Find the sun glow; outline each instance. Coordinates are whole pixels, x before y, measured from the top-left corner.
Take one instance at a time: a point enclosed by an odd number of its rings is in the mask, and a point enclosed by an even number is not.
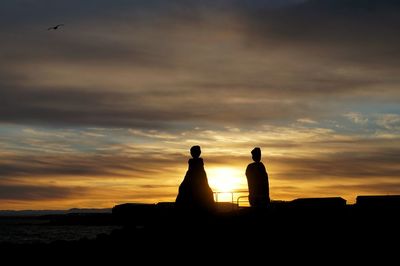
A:
[[[243,172],[241,169],[231,168],[223,168],[217,167],[219,168],[211,168],[207,170],[208,182],[210,186],[214,192],[216,201],[223,202],[230,202],[235,199],[237,195],[232,194],[232,192],[236,192],[242,190],[247,190],[247,182]]]
[[[208,176],[209,184],[214,191],[223,192],[231,192],[236,189],[239,189],[240,174],[236,169],[230,168],[214,168],[208,170]]]
[[[243,173],[239,170],[234,168],[210,168],[207,172],[209,184],[213,191],[218,194],[218,201],[232,201],[232,196],[231,192],[234,192],[240,190],[247,189],[246,184],[246,180]]]

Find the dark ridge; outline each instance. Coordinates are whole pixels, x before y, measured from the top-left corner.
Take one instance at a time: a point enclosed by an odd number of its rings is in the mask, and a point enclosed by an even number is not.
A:
[[[400,207],[399,196],[359,196],[356,204],[347,205],[345,200],[339,197],[298,199],[291,201],[272,201],[268,208],[239,207],[233,204],[230,211],[202,212],[183,211],[170,202],[161,202],[157,204],[142,204],[128,203],[114,206],[111,216],[116,225],[121,225],[120,229],[116,229],[109,234],[100,234],[94,239],[83,239],[75,241],[56,241],[49,244],[23,245],[2,243],[0,248],[6,255],[17,252],[21,254],[56,254],[66,258],[77,258],[83,256],[92,261],[100,261],[107,255],[113,258],[113,262],[134,258],[138,261],[153,262],[192,262],[201,262],[221,260],[226,263],[238,260],[252,261],[265,265],[274,257],[284,261],[292,259],[307,261],[323,257],[332,261],[342,262],[354,259],[360,262],[372,257],[379,258],[380,263],[397,257],[398,249],[396,240],[400,238]],[[72,221],[81,219],[79,215],[66,215]],[[99,216],[95,218],[101,220],[106,218]]]
[[[360,207],[364,207],[369,208],[367,207],[374,208],[385,208],[400,207],[400,195],[371,195],[367,196],[358,196],[356,199],[356,205]]]

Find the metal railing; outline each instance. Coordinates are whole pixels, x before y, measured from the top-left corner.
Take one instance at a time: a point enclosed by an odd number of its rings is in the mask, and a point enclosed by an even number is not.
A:
[[[236,207],[240,207],[240,203],[243,202],[249,203],[248,196],[248,190],[235,190],[233,191],[227,191],[229,192],[223,191],[214,191],[214,198],[217,203],[220,202],[229,202],[229,201],[219,201],[220,197],[220,195],[226,194],[230,194],[230,200],[231,205],[232,203],[232,208],[236,203]],[[235,197],[235,195],[238,195],[239,193],[239,196]],[[245,195],[241,195],[240,197],[240,194],[247,194]],[[243,199],[247,199],[248,200],[243,200]],[[236,201],[235,199],[236,197]]]
[[[240,207],[240,202],[244,202],[240,200],[243,198],[245,198],[248,200],[244,201],[248,203],[248,206],[250,204],[249,201],[249,196],[247,195],[245,196],[239,196],[237,199],[237,206]]]

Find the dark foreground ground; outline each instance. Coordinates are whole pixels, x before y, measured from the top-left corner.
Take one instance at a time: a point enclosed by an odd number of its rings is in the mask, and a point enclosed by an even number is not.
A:
[[[122,205],[114,208],[111,222],[122,226],[108,234],[100,234],[94,240],[83,239],[75,241],[56,241],[49,244],[20,245],[16,244],[0,244],[1,255],[8,255],[15,259],[41,260],[53,257],[64,260],[87,259],[92,262],[100,262],[106,259],[128,261],[144,261],[140,265],[152,262],[192,264],[196,265],[218,261],[227,264],[240,261],[248,262],[253,261],[263,265],[274,259],[280,261],[317,261],[324,265],[333,262],[347,264],[350,260],[354,262],[378,262],[380,266],[392,261],[396,266],[400,257],[399,245],[400,235],[400,209],[398,205],[347,205],[337,202],[310,204],[301,201],[296,204],[275,204],[267,209],[256,210],[249,208],[234,208],[212,213],[187,212],[178,210],[172,205]]]

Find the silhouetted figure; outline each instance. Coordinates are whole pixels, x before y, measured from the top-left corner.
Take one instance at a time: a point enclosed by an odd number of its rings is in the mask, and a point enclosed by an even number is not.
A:
[[[264,165],[261,161],[261,149],[257,147],[251,151],[254,162],[248,165],[246,171],[246,175],[248,183],[249,193],[249,202],[252,207],[266,207],[270,204],[268,175]]]
[[[192,158],[188,162],[189,166],[183,181],[179,187],[179,191],[178,195],[176,199],[176,205],[181,208],[193,210],[209,210],[211,211],[214,207],[214,199],[212,190],[209,186],[207,176],[204,167],[203,159],[200,157],[201,151],[200,146],[193,146],[190,150]]]

